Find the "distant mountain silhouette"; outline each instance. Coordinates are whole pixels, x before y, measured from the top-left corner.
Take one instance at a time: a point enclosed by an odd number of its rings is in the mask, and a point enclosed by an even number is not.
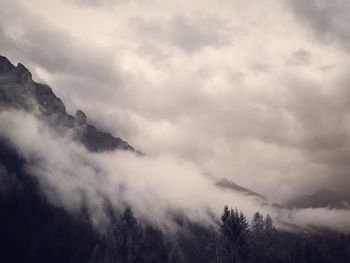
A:
[[[247,195],[248,195],[260,198],[264,200],[266,200],[268,199],[264,196],[251,190],[247,188],[245,188],[237,184],[230,180],[226,179],[221,179],[216,182],[216,185],[220,187],[220,188],[232,190],[243,193]]]
[[[293,208],[325,208],[325,207],[341,209],[350,209],[350,197],[339,194],[327,189],[322,189],[311,195],[304,195],[296,198],[286,203],[287,206]]]

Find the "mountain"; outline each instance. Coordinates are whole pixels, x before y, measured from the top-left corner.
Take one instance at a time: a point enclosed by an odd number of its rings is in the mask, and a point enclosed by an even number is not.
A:
[[[77,110],[75,116],[68,114],[64,104],[61,99],[57,97],[49,86],[33,81],[31,72],[23,65],[20,63],[15,67],[5,56],[0,56],[0,108],[15,108],[35,112],[39,117],[43,119],[49,124],[62,132],[73,131],[76,139],[83,143],[89,150],[95,152],[116,150],[117,149],[135,152],[135,149],[126,142],[119,138],[113,136],[109,133],[103,132],[87,122],[87,117],[83,111]]]
[[[185,214],[179,213],[159,221],[159,225],[151,225],[141,218],[136,218],[129,207],[113,208],[109,201],[104,199],[103,208],[108,218],[106,224],[97,226],[89,215],[89,211],[83,198],[81,207],[75,212],[70,211],[49,201],[37,177],[28,168],[29,163],[9,140],[0,136],[0,261],[8,263],[24,262],[31,263],[44,262],[59,263],[63,262],[100,263],[125,262],[132,263],[209,262],[233,262],[232,255],[240,254],[244,262],[284,262],[288,263],[299,262],[350,262],[350,235],[338,237],[313,235],[301,235],[275,230],[271,221],[263,220],[263,228],[249,228],[245,216],[237,210],[225,208],[222,215],[213,215],[218,227],[209,225],[205,222],[190,221]],[[76,139],[86,146],[91,151],[97,152],[115,150],[125,150],[138,153],[129,144],[121,139],[99,130],[88,123],[86,114],[78,109],[74,117],[67,113],[64,104],[47,85],[36,83],[28,69],[20,63],[14,67],[7,58],[0,56],[0,110],[19,109],[31,112],[58,131],[73,133]],[[265,200],[266,198],[229,180],[212,181],[218,188],[239,192]],[[166,225],[164,221],[171,221],[175,229],[163,232],[160,227]],[[310,260],[300,261],[302,256]]]
[[[230,190],[240,192],[244,194],[256,197],[265,201],[269,200],[268,199],[262,195],[251,190],[238,185],[232,181],[227,179],[221,179],[216,182],[216,185],[221,188]]]
[[[293,208],[324,208],[329,207],[327,208],[344,209],[350,209],[350,197],[339,194],[327,189],[322,189],[310,195],[303,195],[292,200],[286,203],[287,206]]]
[[[20,63],[16,66],[11,63],[6,57],[0,55],[0,109],[16,108],[24,110],[31,111],[38,113],[39,117],[55,128],[63,132],[67,132],[69,130],[73,130],[76,138],[86,146],[91,151],[98,152],[118,149],[127,150],[141,154],[141,152],[137,151],[126,142],[119,138],[115,137],[108,133],[101,131],[92,125],[88,124],[86,115],[82,110],[77,110],[74,117],[66,112],[66,108],[61,99],[57,97],[49,86],[35,82],[32,78],[32,74],[24,65]],[[267,200],[265,197],[255,192],[240,186],[229,180],[224,179],[214,182],[218,187],[235,191],[248,195],[258,197],[265,201]]]

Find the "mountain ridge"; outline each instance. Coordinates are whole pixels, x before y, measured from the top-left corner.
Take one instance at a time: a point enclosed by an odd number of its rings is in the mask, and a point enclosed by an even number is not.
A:
[[[120,150],[125,150],[133,152],[140,155],[145,155],[141,152],[136,150],[125,141],[106,132],[101,131],[94,126],[88,123],[88,118],[82,110],[78,109],[74,116],[67,113],[65,105],[60,98],[56,96],[51,87],[47,85],[35,82],[32,78],[32,74],[27,67],[20,63],[15,66],[4,56],[0,56],[0,110],[2,105],[4,108],[13,107],[28,111],[35,110],[39,113],[39,117],[44,120],[52,127],[57,130],[64,132],[73,130],[75,138],[83,144],[89,150],[93,152]],[[223,189],[239,192],[260,199],[262,203],[266,203],[268,199],[262,195],[251,190],[243,187],[227,179],[215,179],[213,182],[216,187]]]
[[[56,96],[51,87],[47,85],[38,83],[33,80],[31,72],[23,64],[19,63],[15,66],[4,56],[0,56],[0,103],[2,106],[20,109],[28,111],[33,110],[39,112],[39,116],[46,121],[52,126],[57,129],[64,132],[69,130],[73,130],[75,135],[75,139],[79,140],[88,150],[95,152],[119,150],[127,150],[133,152],[138,152],[130,145],[119,137],[115,137],[109,133],[101,131],[96,127],[88,123],[86,114],[81,110],[77,110],[75,116],[68,114],[65,106],[61,99]]]
[[[302,195],[291,200],[285,203],[289,208],[323,208],[346,209],[350,209],[350,197],[339,194],[328,189],[321,189],[316,192],[312,194],[306,195]]]

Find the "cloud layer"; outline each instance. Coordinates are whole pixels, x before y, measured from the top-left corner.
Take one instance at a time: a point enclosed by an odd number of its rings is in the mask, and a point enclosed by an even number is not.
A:
[[[347,46],[349,31],[347,26],[349,5],[341,1],[271,1],[267,4],[256,0],[244,1],[181,1],[51,1],[50,6],[42,0],[26,1],[0,1],[0,53],[9,56],[12,61],[21,61],[34,71],[35,78],[50,84],[72,112],[78,108],[85,110],[91,122],[127,140],[130,144],[156,158],[171,155],[195,164],[200,170],[218,177],[226,177],[278,201],[323,188],[327,188],[346,193],[350,187],[349,164],[348,158],[350,149],[349,127],[349,51]]]
[[[64,136],[51,128],[30,113],[18,111],[0,111],[0,120],[2,124],[0,130],[0,136],[8,138],[27,161],[27,170],[38,178],[42,189],[52,203],[63,206],[70,211],[78,211],[85,205],[94,223],[98,225],[102,224],[108,220],[105,212],[106,204],[111,204],[114,209],[120,209],[124,206],[131,206],[139,217],[167,230],[173,226],[171,215],[177,213],[183,214],[193,221],[198,222],[215,223],[208,212],[219,215],[225,203],[231,203],[244,208],[250,218],[254,212],[261,207],[256,197],[250,197],[243,194],[220,190],[211,179],[204,175],[198,166],[191,162],[171,156],[153,157],[141,156],[125,151],[119,151],[103,153],[92,153],[86,150],[84,146],[72,140],[69,134]],[[23,129],[29,130],[26,134],[22,133]]]
[[[106,208],[107,203],[117,210],[129,205],[139,218],[157,226],[166,231],[171,231],[177,228],[171,216],[180,213],[194,222],[208,224],[214,224],[221,213],[223,206],[227,204],[243,210],[250,221],[256,211],[272,215],[277,227],[293,230],[290,226],[295,224],[306,229],[310,226],[327,227],[332,227],[336,230],[349,230],[338,225],[348,219],[350,215],[350,210],[307,209],[297,210],[291,210],[274,207],[256,197],[233,191],[226,191],[217,187],[210,177],[206,176],[195,163],[169,155],[156,157],[139,156],[125,151],[119,151],[104,153],[90,153],[83,146],[76,142],[68,135],[63,136],[50,128],[33,114],[19,111],[0,111],[0,118],[0,136],[8,138],[27,161],[27,170],[38,178],[42,190],[53,204],[65,207],[69,212],[75,212],[84,207],[97,228],[103,227],[109,220]],[[23,134],[23,130],[29,131]]]

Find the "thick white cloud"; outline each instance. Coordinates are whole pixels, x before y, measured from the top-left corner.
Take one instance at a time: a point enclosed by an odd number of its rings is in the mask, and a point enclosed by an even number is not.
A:
[[[97,228],[103,227],[108,221],[107,204],[116,209],[120,209],[126,205],[130,206],[139,218],[157,226],[166,231],[173,230],[176,225],[172,220],[172,215],[181,213],[194,222],[209,224],[215,224],[225,204],[236,207],[244,211],[250,221],[256,211],[271,215],[277,227],[293,230],[290,226],[296,224],[306,230],[311,226],[332,227],[336,230],[349,230],[338,225],[349,218],[350,210],[306,209],[292,210],[277,208],[259,198],[228,190],[224,190],[216,186],[212,178],[204,174],[199,166],[192,162],[170,155],[156,157],[138,156],[132,153],[124,151],[119,151],[104,153],[92,153],[88,151],[80,144],[72,140],[69,135],[62,136],[29,112],[13,111],[0,111],[0,136],[7,138],[26,160],[26,169],[38,179],[42,190],[53,204],[62,206],[70,212],[79,211],[83,206]],[[0,191],[6,190],[6,184],[1,184]]]
[[[105,209],[107,203],[118,209],[125,205],[131,206],[138,216],[162,227],[172,227],[172,221],[168,218],[173,213],[181,212],[194,221],[201,222],[213,223],[208,211],[219,215],[223,206],[227,203],[241,207],[251,218],[254,212],[261,208],[261,203],[255,199],[238,192],[223,191],[215,185],[214,181],[203,174],[199,167],[192,162],[169,155],[157,157],[138,156],[131,152],[121,151],[102,153],[92,153],[88,151],[80,144],[73,141],[69,134],[64,136],[49,127],[44,123],[28,112],[14,111],[0,111],[0,120],[3,125],[0,128],[0,136],[8,139],[27,161],[26,168],[31,173],[38,178],[43,191],[54,204],[63,206],[70,211],[78,211],[84,203],[93,221],[98,224],[105,222],[106,218]],[[29,130],[24,134],[22,130]]]

